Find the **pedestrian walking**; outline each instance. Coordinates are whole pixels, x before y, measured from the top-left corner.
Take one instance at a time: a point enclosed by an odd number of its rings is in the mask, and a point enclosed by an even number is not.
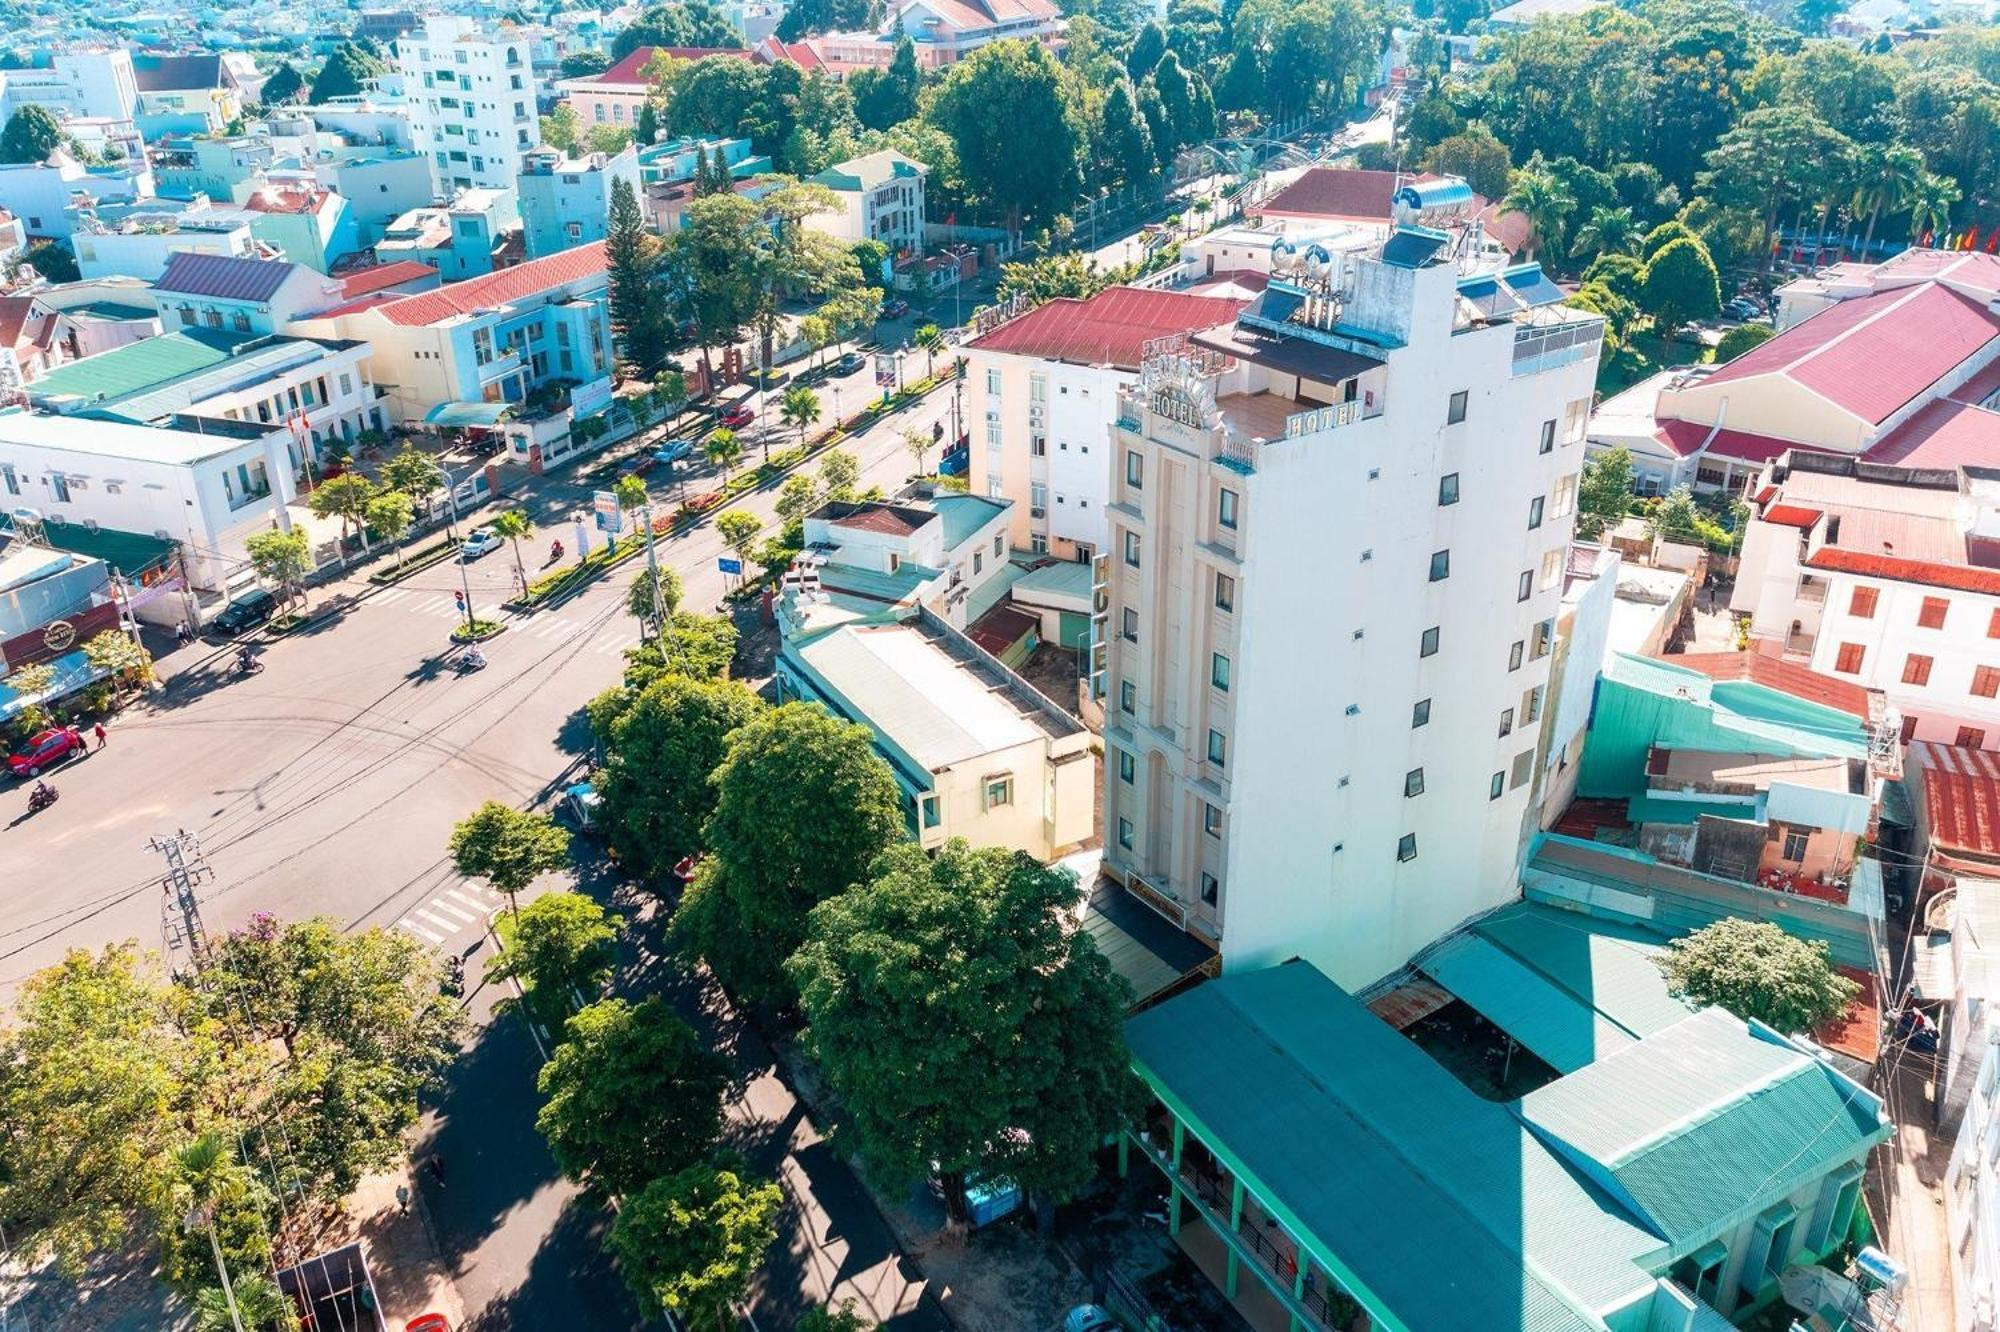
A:
[[[394,1191],[402,1216],[409,1216],[411,1194],[407,1185],[399,1184]]]
[[[427,1162],[427,1168],[439,1186],[444,1188],[445,1182],[445,1169],[441,1155],[433,1154]]]
[[[177,644],[184,646],[193,641],[193,633],[191,627],[185,620],[177,624],[175,632]]]
[[[101,721],[95,724],[93,728],[94,736],[100,750],[105,744],[107,739],[107,730]]]

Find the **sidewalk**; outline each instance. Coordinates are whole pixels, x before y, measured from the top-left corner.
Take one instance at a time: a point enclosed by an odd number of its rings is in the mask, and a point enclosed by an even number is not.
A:
[[[1902,1332],[1954,1332],[1958,1326],[1950,1262],[1950,1247],[1942,1183],[1952,1144],[1930,1133],[1932,1107],[1927,1093],[1926,1070],[1914,1056],[1897,1057],[1885,1050],[1884,1066],[1889,1075],[1882,1088],[1895,1128],[1894,1136],[1873,1153],[1867,1176],[1867,1199],[1880,1232],[1876,1242],[1910,1271],[1910,1282],[1904,1296]]]
[[[397,1171],[367,1176],[349,1200],[344,1238],[359,1238],[364,1244],[382,1312],[392,1328],[401,1328],[405,1322],[430,1312],[443,1313],[455,1329],[465,1324],[464,1304],[436,1244],[428,1211],[409,1167]],[[409,1191],[410,1205],[406,1214],[395,1197],[398,1186]]]

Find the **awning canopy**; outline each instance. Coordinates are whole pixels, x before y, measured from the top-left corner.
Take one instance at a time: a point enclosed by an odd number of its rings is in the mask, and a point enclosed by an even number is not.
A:
[[[0,721],[10,719],[32,704],[59,699],[80,690],[102,677],[103,672],[94,668],[83,650],[77,649],[41,663],[53,670],[54,680],[50,688],[40,694],[26,695],[4,684],[0,684]]]
[[[507,402],[481,402],[447,402],[434,407],[424,418],[427,424],[445,427],[492,427],[505,418],[515,405]]]

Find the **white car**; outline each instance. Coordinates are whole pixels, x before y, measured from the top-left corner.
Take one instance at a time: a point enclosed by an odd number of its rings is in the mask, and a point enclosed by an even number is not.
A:
[[[488,528],[481,527],[474,530],[467,536],[461,545],[458,559],[464,562],[470,562],[504,545],[503,539]]]

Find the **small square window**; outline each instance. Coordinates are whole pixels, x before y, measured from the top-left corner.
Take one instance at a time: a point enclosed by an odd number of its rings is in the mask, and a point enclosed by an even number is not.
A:
[[[1506,774],[1503,770],[1492,774],[1489,787],[1489,800],[1497,800],[1504,794]]]
[[[1417,841],[1414,833],[1402,835],[1398,842],[1397,857],[1398,862],[1407,862],[1413,860],[1417,857]]]
[[[1455,424],[1463,422],[1466,418],[1469,398],[1469,391],[1461,390],[1451,394],[1449,401],[1447,424]]]
[[[1434,582],[1442,581],[1448,578],[1450,570],[1450,555],[1448,550],[1441,550],[1433,553],[1430,560],[1429,581]]]
[[[1864,644],[1844,643],[1838,648],[1834,665],[1834,670],[1841,673],[1857,674],[1861,671],[1865,654]]]
[[[1140,567],[1140,553],[1141,547],[1139,534],[1135,532],[1125,532],[1123,544],[1124,552],[1124,561],[1129,567],[1136,568]]]
[[[1530,748],[1517,755],[1513,762],[1510,780],[1510,789],[1517,789],[1526,784],[1532,777],[1534,750]]]
[[[1231,662],[1229,658],[1221,653],[1213,653],[1211,664],[1211,686],[1226,693],[1230,687]]]
[[[1207,835],[1220,838],[1222,832],[1223,815],[1221,809],[1211,803],[1204,802],[1203,809],[1203,820],[1204,830]]]
[[[1137,611],[1130,607],[1125,607],[1122,613],[1122,635],[1127,641],[1137,642],[1139,619]]]
[[[1849,614],[1857,618],[1871,619],[1875,615],[1879,597],[1878,589],[1862,586],[1853,587],[1850,599]],[[2000,612],[1996,612],[1996,616],[2000,616]]]
[[[1553,419],[1544,422],[1541,427],[1540,442],[1538,451],[1541,455],[1553,452],[1556,434],[1557,422]]]
[[[1226,737],[1218,730],[1210,729],[1208,733],[1207,752],[1208,761],[1217,766],[1226,766]]]
[[[1919,686],[1927,685],[1933,664],[1933,659],[1929,656],[1921,654],[1908,654],[1902,676],[1902,683]]]
[[[1459,474],[1455,472],[1443,475],[1440,479],[1438,493],[1438,505],[1443,506],[1455,505],[1459,500],[1459,489],[1460,483]]]
[[[1217,608],[1226,611],[1233,610],[1235,583],[1234,577],[1225,574],[1217,573],[1215,577],[1214,603]]]
[[[1977,666],[1974,671],[1972,679],[1971,692],[1974,696],[1989,698],[2000,697],[2000,668],[1989,666]]]
[[[1918,626],[1927,629],[1940,629],[1944,627],[1949,602],[1945,598],[1927,597],[1922,601],[1918,618]]]
[[[1123,849],[1128,851],[1133,848],[1134,830],[1132,822],[1128,818],[1120,817],[1117,822],[1117,838],[1119,846]]]
[[[1543,496],[1536,496],[1531,500],[1529,518],[1527,526],[1531,530],[1539,528],[1543,519],[1545,500]]]
[[[1406,774],[1404,795],[1408,798],[1422,795],[1425,789],[1423,768],[1419,767],[1411,770]]]
[[[1428,657],[1437,653],[1440,646],[1440,627],[1433,626],[1423,631],[1420,642],[1420,657]]]
[[[1416,702],[1413,706],[1411,727],[1415,729],[1427,725],[1430,719],[1432,699],[1426,698]]]
[[[1524,602],[1532,596],[1534,588],[1534,571],[1528,570],[1523,572],[1518,576],[1517,585],[1517,602]]]
[[[1236,492],[1227,488],[1221,488],[1218,493],[1217,519],[1220,526],[1226,529],[1234,530],[1238,523],[1238,497]]]
[[[1010,805],[1012,801],[1012,777],[1003,776],[986,780],[984,788],[985,805],[988,809]]]
[[[1201,883],[1200,890],[1202,903],[1211,906],[1216,905],[1219,899],[1219,883],[1215,876],[1204,870],[1201,875]]]
[[[1127,751],[1120,751],[1118,755],[1118,771],[1120,780],[1125,784],[1130,785],[1134,783],[1136,776],[1136,764],[1134,755]]]
[[[1136,715],[1136,687],[1132,681],[1127,680],[1120,683],[1120,710],[1128,715]]]
[[[922,824],[925,829],[934,829],[941,825],[941,812],[939,798],[934,794],[928,794],[921,797],[921,810]]]

